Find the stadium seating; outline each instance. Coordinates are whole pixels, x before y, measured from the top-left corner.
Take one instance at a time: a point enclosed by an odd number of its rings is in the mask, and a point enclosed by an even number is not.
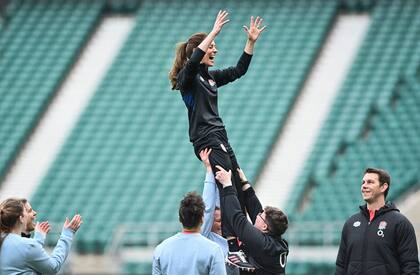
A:
[[[255,179],[301,87],[336,13],[337,2],[324,0],[248,1],[167,1],[145,0],[138,11],[136,24],[120,53],[32,199],[41,214],[51,221],[59,221],[73,209],[77,209],[87,220],[77,239],[78,250],[85,252],[103,252],[118,226],[126,223],[169,222],[177,223],[177,206],[184,193],[193,189],[201,193],[204,169],[194,155],[192,146],[188,141],[188,124],[186,110],[178,92],[171,92],[167,75],[172,63],[175,43],[184,41],[194,32],[210,30],[216,11],[226,7],[231,13],[231,21],[216,40],[219,51],[216,61],[217,68],[234,65],[242,52],[246,38],[241,26],[248,23],[251,15],[261,15],[269,26],[256,46],[255,55],[247,75],[243,79],[220,89],[220,111],[226,125],[231,142],[240,163],[251,180]],[[144,238],[136,236],[126,238],[127,245],[143,243]]]
[[[287,263],[286,270],[288,275],[305,275],[309,274],[314,275],[321,275],[334,274],[335,270],[335,265],[327,262],[313,262],[309,261],[305,262],[295,262],[292,260]]]
[[[22,145],[42,114],[71,65],[75,60],[79,51],[88,37],[92,29],[100,17],[103,1],[93,1],[43,0],[41,1],[11,1],[10,5],[7,10],[7,19],[0,32],[0,116],[2,120],[0,127],[0,180]]]
[[[303,262],[294,262],[292,261],[287,263],[286,269],[288,275],[305,275],[309,274],[314,275],[320,275],[333,274],[335,270],[335,265],[330,263],[324,262],[309,262],[311,261]],[[142,262],[130,261],[123,264],[121,274],[128,275],[146,275],[150,274],[150,270],[152,269],[152,264],[149,262]]]
[[[288,212],[292,214],[292,219],[295,223],[295,230],[302,230],[300,224],[313,221],[338,222],[343,221],[358,209],[358,205],[362,203],[360,193],[360,183],[364,169],[369,166],[386,168],[394,178],[389,197],[391,199],[397,198],[420,180],[418,173],[420,162],[418,131],[420,127],[419,112],[419,86],[415,77],[418,72],[420,61],[420,48],[418,41],[420,26],[420,3],[416,1],[379,1],[373,10],[371,26],[346,81],[341,89],[313,150],[288,202]],[[308,244],[324,244],[319,228],[308,234],[309,238],[302,242]],[[330,238],[332,243],[338,243],[341,227],[335,229],[335,236]],[[310,200],[305,205],[302,200]]]
[[[364,168],[368,166],[382,167],[390,171],[393,178],[389,199],[393,200],[404,194],[420,181],[418,170],[420,166],[420,62],[420,4],[418,0],[281,0],[254,1],[250,0],[179,1],[157,0],[39,0],[35,1],[11,0],[6,13],[6,20],[0,23],[0,138],[0,180],[6,172],[31,132],[101,18],[111,12],[136,13],[136,23],[123,48],[31,200],[38,210],[38,219],[61,225],[64,218],[80,211],[86,221],[78,234],[75,247],[81,253],[103,253],[121,225],[133,229],[121,237],[125,246],[146,245],[152,239],[164,239],[177,230],[177,206],[184,193],[193,190],[200,192],[205,171],[195,158],[188,136],[187,114],[178,92],[170,92],[167,74],[171,66],[176,42],[186,40],[191,33],[209,30],[215,16],[209,11],[228,8],[231,21],[216,40],[219,51],[215,67],[220,68],[235,64],[244,47],[245,39],[241,26],[247,23],[250,15],[261,15],[269,27],[255,47],[255,55],[247,75],[240,80],[220,89],[220,110],[239,161],[251,181],[255,181],[287,116],[336,15],[341,11],[371,11],[372,22],[368,33],[310,156],[295,186],[287,205],[292,223],[286,238],[291,245],[339,244],[342,223],[362,202],[360,196],[360,182]],[[333,262],[294,262],[287,264],[287,275],[333,274]],[[121,274],[150,274],[151,262],[125,262]],[[170,227],[151,237],[143,227],[156,229],[160,223]],[[55,244],[58,235],[49,234],[48,243]]]
[[[120,13],[118,14],[125,13],[135,13],[138,9],[141,4],[142,0],[108,0],[107,3],[107,9],[114,13]]]
[[[135,262],[127,262],[123,264],[121,274],[126,275],[146,275],[150,274],[152,269],[152,265],[151,262],[139,262],[133,261]]]
[[[371,11],[371,9],[376,6],[375,5],[377,1],[375,0],[340,0],[340,9],[346,12],[364,12]]]

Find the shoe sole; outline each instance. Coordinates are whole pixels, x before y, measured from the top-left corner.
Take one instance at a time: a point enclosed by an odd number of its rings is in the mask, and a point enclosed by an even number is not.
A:
[[[236,267],[241,270],[250,272],[254,272],[255,270],[255,268],[252,268],[242,267],[232,262],[228,261],[225,262],[228,264],[228,265]]]

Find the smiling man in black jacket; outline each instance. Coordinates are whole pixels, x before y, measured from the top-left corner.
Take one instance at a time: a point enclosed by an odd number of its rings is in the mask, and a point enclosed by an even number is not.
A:
[[[361,187],[361,192],[366,205],[360,207],[360,212],[354,215],[347,220],[343,228],[339,250],[336,263],[336,275],[340,275],[349,274],[356,275],[360,274],[365,275],[373,274],[388,275],[419,275],[419,268],[418,253],[415,233],[412,225],[408,219],[400,213],[393,203],[385,201],[387,195],[389,190],[391,181],[390,176],[385,170],[373,168],[366,168]]]
[[[247,180],[242,170],[238,168],[238,172],[242,183],[242,190],[244,191],[246,208],[251,219],[252,223],[250,222],[242,211],[235,191],[233,188],[231,178],[231,171],[226,171],[220,166],[215,166],[219,170],[216,174],[216,178],[223,187],[220,199],[226,205],[225,214],[230,225],[236,235],[242,243],[241,247],[244,251],[248,258],[249,263],[255,267],[255,273],[251,272],[248,274],[265,275],[284,275],[287,259],[288,251],[288,244],[282,237],[288,227],[288,221],[287,217],[282,211],[277,208],[268,206],[263,209],[262,206],[253,189]],[[249,273],[241,270],[241,275]]]

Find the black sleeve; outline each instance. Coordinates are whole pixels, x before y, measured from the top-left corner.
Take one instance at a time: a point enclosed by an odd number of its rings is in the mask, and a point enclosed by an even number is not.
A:
[[[346,223],[343,227],[342,231],[340,244],[336,261],[336,268],[335,275],[345,275],[347,267],[346,258],[347,260],[347,254],[346,235]]]
[[[251,61],[252,55],[250,55],[245,52],[243,52],[243,53],[235,66],[230,67],[226,69],[210,71],[210,73],[214,79],[217,85],[217,87],[220,87],[234,81],[242,76],[247,72],[249,65]]]
[[[258,198],[255,193],[255,190],[251,187],[249,187],[244,193],[245,203],[246,209],[250,217],[253,224],[255,224],[255,221],[258,214],[262,212],[262,206]]]
[[[397,251],[399,260],[400,268],[400,275],[410,274],[414,275],[419,273],[419,265],[417,245],[415,233],[414,229],[411,223],[405,218],[405,219],[396,226],[396,235]]]
[[[252,225],[248,220],[242,211],[235,191],[232,186],[228,186],[230,187],[223,188],[220,199],[224,202],[224,207],[222,210],[225,214],[228,221],[235,234],[247,247],[250,250],[256,251],[257,253],[263,251],[267,244],[266,243],[266,239],[263,233]]]
[[[201,49],[197,47],[193,52],[190,59],[188,59],[188,60],[184,66],[179,72],[177,76],[177,84],[178,88],[187,88],[191,83],[198,72],[200,64],[201,61],[205,54],[205,52],[201,50]]]

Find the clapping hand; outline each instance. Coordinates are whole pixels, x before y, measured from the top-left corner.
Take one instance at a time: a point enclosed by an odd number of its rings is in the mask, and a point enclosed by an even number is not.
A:
[[[82,219],[81,215],[77,214],[72,218],[71,222],[67,217],[64,224],[64,228],[67,228],[73,231],[74,232],[76,232],[79,228],[83,222]]]
[[[40,233],[44,235],[44,236],[48,234],[51,229],[51,227],[48,221],[43,221],[45,222],[37,223],[35,227],[35,231]]]

